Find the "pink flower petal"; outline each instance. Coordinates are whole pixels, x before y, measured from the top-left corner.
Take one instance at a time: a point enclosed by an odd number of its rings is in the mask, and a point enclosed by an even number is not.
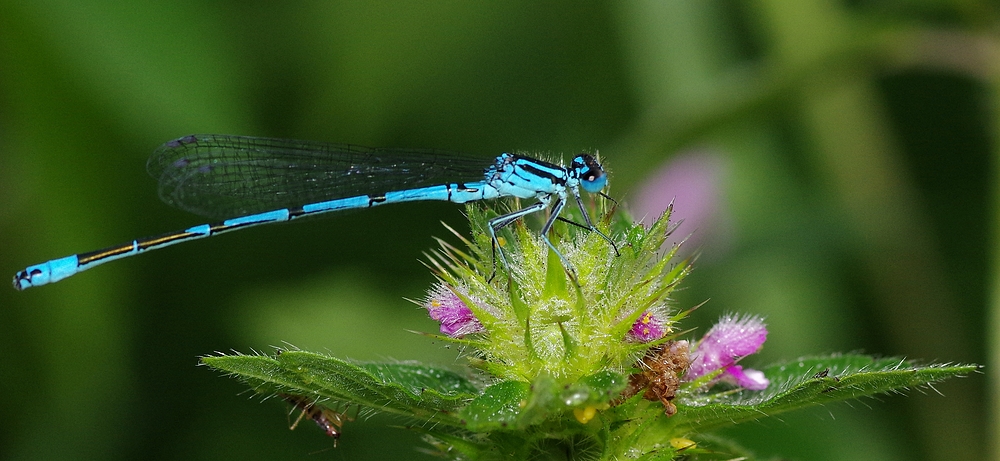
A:
[[[440,332],[452,337],[460,337],[468,334],[485,332],[482,325],[465,302],[448,287],[439,283],[430,290],[424,304],[431,318],[441,323]]]
[[[763,390],[768,387],[769,381],[761,371],[752,369],[744,369],[739,365],[733,365],[725,369],[724,375],[726,380],[733,380],[739,386],[751,390]]]
[[[767,330],[762,318],[755,316],[725,316],[701,339],[692,355],[691,364],[684,378],[689,381],[714,372],[721,369],[735,368],[736,362],[742,358],[758,351],[766,340]],[[749,383],[756,382],[758,387],[762,383],[766,387],[766,378],[761,374],[754,374],[746,377]],[[733,373],[742,377],[747,375],[740,368]]]
[[[634,341],[643,343],[653,341],[662,338],[666,333],[664,322],[651,311],[646,311],[635,321],[628,334],[629,338]]]

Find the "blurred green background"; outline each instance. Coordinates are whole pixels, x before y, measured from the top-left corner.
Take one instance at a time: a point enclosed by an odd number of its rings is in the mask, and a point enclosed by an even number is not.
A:
[[[723,311],[765,314],[770,325],[769,342],[749,366],[801,355],[853,350],[937,361],[987,363],[988,343],[997,341],[989,306],[996,306],[997,110],[1000,106],[1000,11],[994,2],[971,0],[822,0],[579,2],[91,2],[1,0],[0,22],[0,267],[10,275],[29,264],[198,224],[202,219],[161,204],[144,160],[162,142],[191,133],[226,133],[470,152],[488,160],[502,151],[523,150],[553,157],[598,148],[612,175],[612,195],[632,204],[653,171],[685,152],[707,153],[718,169],[715,219],[697,226],[699,260],[676,304],[683,308],[711,298],[688,325],[703,330]],[[385,417],[348,424],[338,449],[311,424],[288,432],[287,405],[253,396],[238,382],[197,366],[197,357],[217,351],[270,351],[285,344],[362,360],[415,359],[458,366],[458,353],[405,330],[434,331],[437,326],[404,297],[419,299],[433,279],[418,260],[446,232],[440,221],[462,229],[462,208],[448,203],[415,203],[227,235],[117,262],[44,288],[0,292],[0,459],[421,459],[419,438]],[[996,459],[988,386],[995,371],[916,392],[786,414],[725,432],[760,454],[799,460],[911,460]],[[677,193],[678,214],[686,214],[683,193]]]

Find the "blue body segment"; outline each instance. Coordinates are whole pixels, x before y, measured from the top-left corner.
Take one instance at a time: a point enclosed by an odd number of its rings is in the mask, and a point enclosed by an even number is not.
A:
[[[146,169],[158,180],[160,198],[170,205],[222,221],[194,226],[180,231],[135,240],[101,250],[56,259],[24,269],[15,275],[12,286],[19,290],[52,283],[103,263],[159,248],[256,225],[282,222],[323,213],[412,201],[446,201],[460,203],[504,197],[535,198],[539,202],[490,221],[490,232],[497,249],[496,231],[524,216],[551,207],[552,211],[541,232],[547,244],[554,249],[546,234],[572,194],[583,214],[586,224],[572,223],[598,233],[614,247],[614,243],[594,227],[580,199],[579,188],[598,194],[606,184],[606,174],[598,162],[587,153],[574,157],[569,168],[506,152],[488,163],[465,156],[440,151],[408,149],[379,149],[348,145],[224,135],[191,135],[162,144],[149,159]]]

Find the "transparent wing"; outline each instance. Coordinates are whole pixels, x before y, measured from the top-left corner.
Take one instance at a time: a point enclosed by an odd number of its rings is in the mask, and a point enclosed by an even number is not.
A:
[[[164,202],[184,210],[211,218],[224,219],[340,198],[402,190],[455,182],[472,182],[484,180],[484,170],[492,164],[492,160],[473,158],[459,154],[432,150],[372,148],[349,145],[278,139],[223,135],[192,135],[162,144],[152,155],[147,164],[147,170],[159,183],[159,196]]]

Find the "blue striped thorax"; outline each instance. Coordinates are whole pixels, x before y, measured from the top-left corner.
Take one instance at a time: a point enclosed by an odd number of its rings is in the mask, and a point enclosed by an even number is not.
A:
[[[568,171],[564,167],[547,162],[510,153],[503,153],[486,172],[487,183],[497,189],[501,195],[508,195],[524,199],[545,197],[554,194],[564,197],[567,183],[570,179]]]

